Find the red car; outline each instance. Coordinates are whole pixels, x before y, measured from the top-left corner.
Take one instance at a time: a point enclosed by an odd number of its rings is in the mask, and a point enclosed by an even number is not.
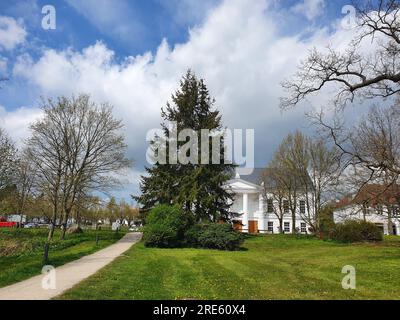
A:
[[[12,228],[17,227],[17,222],[0,222],[0,228]]]

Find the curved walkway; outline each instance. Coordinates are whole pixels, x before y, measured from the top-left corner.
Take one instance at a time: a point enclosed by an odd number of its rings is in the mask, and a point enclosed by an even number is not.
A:
[[[118,257],[141,239],[142,233],[129,233],[116,243],[91,255],[85,256],[75,261],[66,264],[57,268],[45,275],[39,275],[12,285],[0,289],[0,300],[48,300],[61,294],[95,273]]]

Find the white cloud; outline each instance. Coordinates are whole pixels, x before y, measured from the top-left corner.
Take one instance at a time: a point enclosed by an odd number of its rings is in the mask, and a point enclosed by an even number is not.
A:
[[[308,20],[313,20],[319,16],[322,15],[325,7],[325,0],[303,0],[303,1],[295,5],[292,9],[293,12],[302,14],[307,17]]]
[[[0,48],[7,50],[12,50],[18,45],[24,42],[27,34],[21,22],[18,21],[11,17],[4,16],[0,16]]]
[[[305,57],[312,46],[323,47],[330,43],[336,48],[345,48],[352,35],[351,31],[338,29],[333,34],[324,29],[314,31],[311,37],[304,39],[299,36],[287,37],[279,37],[273,12],[269,9],[267,1],[257,1],[250,5],[244,0],[228,0],[210,12],[203,24],[191,30],[188,41],[171,48],[165,39],[160,45],[155,54],[147,53],[120,61],[114,59],[114,52],[103,43],[98,42],[80,52],[70,49],[64,51],[46,50],[36,62],[28,55],[20,56],[14,68],[14,75],[23,77],[39,88],[43,95],[76,94],[82,92],[90,93],[96,101],[107,101],[115,106],[115,115],[125,122],[125,131],[130,154],[135,158],[139,172],[144,164],[147,145],[145,139],[147,130],[160,126],[160,111],[177,87],[181,77],[189,67],[205,79],[211,93],[216,99],[218,109],[222,112],[224,124],[232,128],[254,128],[256,135],[256,163],[263,166],[285,134],[296,129],[304,129],[307,125],[303,115],[304,108],[282,114],[278,107],[279,98],[282,94],[280,83],[283,79],[293,74],[300,59]],[[325,98],[321,97],[317,99],[320,103]]]
[[[3,57],[0,56],[0,77],[4,74],[6,73],[7,69],[7,60],[8,62],[7,58]]]
[[[29,137],[29,125],[34,121],[39,118],[42,114],[41,110],[37,108],[33,108],[23,107],[17,109],[13,111],[7,111],[4,107],[0,105],[0,127],[5,129],[7,133],[11,136],[19,148],[21,148],[25,139]]]

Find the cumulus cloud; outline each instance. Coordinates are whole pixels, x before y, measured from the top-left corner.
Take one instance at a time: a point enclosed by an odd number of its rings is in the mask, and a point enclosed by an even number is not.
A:
[[[0,105],[0,127],[5,129],[7,133],[11,136],[20,149],[23,145],[23,141],[29,137],[29,125],[34,121],[39,118],[42,114],[41,110],[37,108],[33,108],[23,107],[19,108],[15,111],[7,111],[4,107]]]
[[[224,2],[215,9],[210,11],[203,24],[190,30],[187,42],[170,47],[167,40],[163,40],[154,54],[148,52],[141,55],[127,57],[121,61],[116,59],[114,51],[102,42],[97,42],[81,51],[70,49],[62,51],[50,49],[44,51],[42,56],[36,61],[28,55],[20,55],[14,68],[14,75],[25,78],[45,95],[67,95],[87,92],[97,101],[107,101],[114,105],[115,115],[125,122],[125,132],[130,154],[136,161],[136,173],[141,170],[145,162],[146,134],[149,129],[159,127],[160,111],[177,87],[181,77],[189,67],[205,79],[211,93],[216,99],[218,109],[222,112],[224,124],[231,128],[255,129],[256,137],[256,165],[265,165],[277,145],[288,132],[307,127],[303,108],[282,114],[278,107],[279,98],[282,94],[280,83],[283,79],[293,74],[300,59],[305,58],[312,46],[321,47],[331,44],[336,48],[345,48],[352,35],[351,31],[338,29],[333,34],[324,29],[314,31],[311,36],[305,39],[299,36],[280,37],[277,29],[273,11],[269,10],[268,1],[255,1],[251,6],[244,0],[230,0]],[[324,98],[318,98],[321,104]]]
[[[5,16],[0,16],[0,48],[7,50],[12,50],[18,45],[24,42],[27,34],[21,22],[18,21],[11,17]]]
[[[302,14],[309,20],[313,20],[319,16],[322,15],[325,7],[325,0],[303,0],[303,1],[295,5],[292,9],[293,12]]]

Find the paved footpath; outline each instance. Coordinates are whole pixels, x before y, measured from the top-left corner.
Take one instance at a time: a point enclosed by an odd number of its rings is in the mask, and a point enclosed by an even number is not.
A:
[[[45,275],[39,275],[26,280],[0,289],[0,300],[47,300],[56,297],[77,284],[95,273],[118,257],[141,239],[142,233],[129,233],[116,243],[96,252],[93,254],[85,256],[80,259],[66,264],[55,269],[55,277],[56,289],[43,289],[42,284]],[[51,273],[45,278],[50,279]]]

